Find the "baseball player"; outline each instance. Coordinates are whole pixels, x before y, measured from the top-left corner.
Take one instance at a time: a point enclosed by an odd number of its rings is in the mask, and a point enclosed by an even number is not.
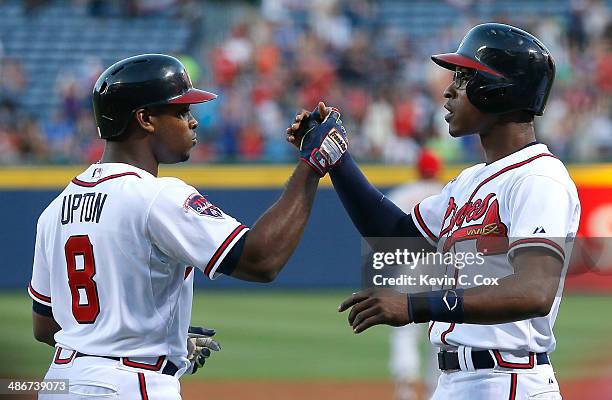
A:
[[[173,57],[157,54],[146,54],[125,59],[109,67],[96,82],[93,93],[93,106],[100,137],[106,140],[103,158],[74,178],[62,192],[44,211],[38,220],[33,271],[29,292],[33,300],[34,335],[38,340],[56,347],[53,359],[45,379],[69,379],[69,395],[39,394],[40,399],[112,398],[152,400],[180,399],[179,377],[194,370],[217,345],[211,338],[215,331],[189,327],[193,290],[194,269],[198,269],[211,279],[225,274],[246,281],[270,282],[279,273],[296,247],[312,205],[320,177],[328,163],[333,164],[339,157],[330,157],[326,149],[334,147],[327,134],[335,129],[340,132],[339,115],[331,113],[324,123],[313,128],[303,146],[304,162],[299,163],[278,201],[263,214],[251,229],[225,213],[193,187],[176,178],[158,178],[158,165],[186,161],[196,142],[195,130],[198,124],[190,112],[190,104],[207,102],[216,98],[215,94],[194,88],[183,65]]]
[[[395,400],[415,400],[420,398],[421,392],[433,391],[439,374],[437,366],[437,357],[435,352],[429,351],[422,360],[420,353],[419,344],[426,335],[427,329],[421,325],[408,325],[393,328],[390,337],[390,368],[395,384]],[[416,164],[416,169],[419,175],[419,180],[399,186],[388,193],[387,197],[403,211],[407,213],[418,203],[424,199],[440,192],[443,187],[439,180],[441,162],[437,155],[427,148],[423,148],[419,153]],[[405,293],[418,292],[420,288],[407,285],[400,290]],[[426,374],[422,377],[421,367],[423,362]],[[411,272],[401,268],[397,273]]]
[[[421,294],[402,294],[392,290],[364,290],[349,297],[339,307],[340,312],[351,309],[347,319],[356,334],[378,324],[397,326],[428,322],[430,342],[439,349],[438,358],[441,373],[433,400],[561,399],[549,355],[556,348],[552,328],[559,309],[564,277],[580,215],[580,205],[575,186],[563,164],[542,144],[536,141],[533,124],[534,116],[542,115],[553,83],[555,68],[553,59],[544,45],[529,33],[508,25],[489,23],[474,27],[468,32],[455,53],[431,56],[434,62],[454,72],[454,80],[444,91],[450,135],[454,137],[476,134],[480,136],[486,162],[464,170],[439,193],[422,201],[407,215],[370,185],[349,155],[345,154],[330,174],[335,188],[353,222],[364,237],[421,237],[441,254],[455,257],[467,248],[483,259],[480,271],[490,278],[488,283],[461,280],[464,275],[452,262],[435,290]],[[292,128],[286,139],[294,143],[300,131]],[[312,118],[303,112],[299,120]]]

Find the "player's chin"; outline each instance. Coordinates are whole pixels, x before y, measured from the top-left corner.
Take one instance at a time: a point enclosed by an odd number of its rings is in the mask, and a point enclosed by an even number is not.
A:
[[[452,137],[457,138],[469,135],[473,133],[470,129],[466,129],[461,125],[451,120],[449,123],[449,135]]]
[[[184,162],[190,159],[190,150],[188,150],[180,154],[176,154],[173,156],[163,161],[164,164],[174,164]]]
[[[457,138],[463,136],[462,130],[459,129],[451,123],[449,123],[449,135],[452,137]]]
[[[191,154],[197,143],[197,141],[195,140],[193,140],[188,147],[187,145],[186,148],[183,154],[182,154],[180,162],[188,161],[191,155]]]
[[[454,123],[453,118],[454,114],[450,113],[445,116],[446,123],[447,122],[448,123],[449,135],[452,137],[457,137],[458,133],[456,123]]]
[[[183,154],[179,162],[184,162],[190,159],[191,152],[190,150]]]

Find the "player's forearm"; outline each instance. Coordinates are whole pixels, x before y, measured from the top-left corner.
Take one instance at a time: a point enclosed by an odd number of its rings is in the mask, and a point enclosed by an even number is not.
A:
[[[544,316],[549,313],[554,299],[554,293],[548,293],[536,283],[527,285],[514,275],[499,281],[500,285],[495,287],[486,286],[465,290],[464,295],[464,322],[476,324],[495,324],[512,322]]]
[[[517,321],[532,318],[545,316],[549,313],[555,298],[559,284],[562,262],[557,258],[540,249],[526,249],[516,256],[514,262],[515,274],[499,280],[499,285],[488,285],[466,290],[464,294],[464,314],[466,323],[493,324]]]
[[[284,266],[297,246],[312,208],[320,177],[304,162],[300,162],[289,180],[283,193],[277,202],[264,213],[253,226],[246,240],[239,267],[242,272],[247,272],[254,280],[267,281],[272,281]]]
[[[330,172],[333,185],[343,205],[355,226],[363,237],[388,237],[411,236],[412,232],[407,232],[404,228],[410,221],[410,217],[383,195],[380,191],[370,184],[350,155],[346,153],[340,164]]]

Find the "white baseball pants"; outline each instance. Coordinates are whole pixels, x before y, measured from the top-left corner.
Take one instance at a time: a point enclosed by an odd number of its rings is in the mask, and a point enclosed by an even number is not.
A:
[[[39,394],[38,400],[159,400],[181,400],[179,381],[176,377],[142,369],[128,367],[115,360],[98,357],[85,356],[76,358],[65,358],[58,364],[54,359],[44,379],[68,379],[69,394]]]
[[[474,371],[464,371],[442,372],[435,392],[431,400],[558,400],[562,399],[553,369],[549,364],[535,366],[532,370],[512,370],[482,369]]]

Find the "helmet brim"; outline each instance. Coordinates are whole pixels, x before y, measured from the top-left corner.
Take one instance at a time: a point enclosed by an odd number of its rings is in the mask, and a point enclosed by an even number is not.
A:
[[[168,101],[168,104],[193,104],[206,102],[214,99],[218,97],[217,95],[211,92],[204,91],[199,89],[192,88],[188,90],[188,91],[181,95]]]
[[[500,77],[504,76],[500,73],[475,60],[457,53],[446,53],[444,54],[432,55],[431,58],[434,62],[444,68],[454,71],[456,67],[460,67],[478,70]]]

